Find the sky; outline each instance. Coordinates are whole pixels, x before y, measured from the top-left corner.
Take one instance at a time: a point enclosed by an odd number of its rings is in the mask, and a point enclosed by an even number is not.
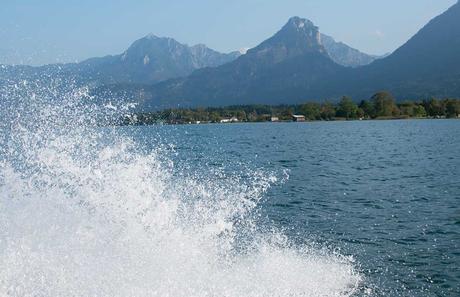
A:
[[[0,64],[20,64],[39,65],[52,63],[75,62],[92,57],[122,53],[134,41],[150,33],[160,36],[174,38],[180,42],[191,45],[202,43],[218,51],[225,52],[250,48],[255,46],[275,33],[293,16],[300,16],[311,20],[319,27],[320,31],[367,53],[380,55],[393,51],[403,44],[430,20],[455,4],[458,0],[2,0],[0,8]]]

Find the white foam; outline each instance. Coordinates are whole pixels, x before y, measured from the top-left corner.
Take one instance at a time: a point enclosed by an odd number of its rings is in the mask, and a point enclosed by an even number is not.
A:
[[[167,156],[161,145],[151,152],[145,152],[130,138],[115,128],[103,129],[84,126],[95,117],[93,108],[82,109],[76,98],[88,99],[85,92],[75,90],[63,96],[72,100],[61,100],[62,105],[46,104],[36,96],[37,104],[26,100],[31,111],[25,114],[9,115],[9,134],[5,135],[0,163],[0,268],[0,296],[350,296],[358,289],[363,280],[351,259],[305,247],[294,246],[278,231],[260,228],[253,219],[254,209],[275,178],[263,172],[253,171],[251,181],[224,172],[182,172]],[[69,117],[62,120],[60,114]],[[17,106],[17,111],[26,110]]]

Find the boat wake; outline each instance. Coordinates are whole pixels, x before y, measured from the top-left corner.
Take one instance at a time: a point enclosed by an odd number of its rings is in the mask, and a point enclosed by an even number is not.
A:
[[[167,140],[159,141],[156,148],[148,151],[139,145],[125,130],[115,127],[96,127],[126,112],[125,106],[97,102],[88,94],[88,90],[60,81],[42,86],[38,83],[25,82],[8,85],[1,90],[0,183],[0,296],[353,296],[359,289],[364,280],[351,259],[337,254],[319,251],[307,246],[295,246],[279,231],[257,225],[256,208],[265,193],[277,178],[258,170],[251,171],[249,179],[223,172],[196,173],[177,168],[164,148]]]

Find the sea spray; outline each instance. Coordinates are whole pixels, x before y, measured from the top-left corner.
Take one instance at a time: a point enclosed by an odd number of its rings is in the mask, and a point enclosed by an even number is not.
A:
[[[263,195],[277,178],[260,170],[248,170],[242,179],[239,174],[212,170],[201,172],[185,171],[172,162],[166,148],[169,140],[158,138],[156,149],[145,150],[125,131],[116,127],[99,127],[126,113],[126,105],[93,98],[87,88],[75,87],[73,83],[60,81],[18,82],[3,87],[1,94],[2,105],[0,181],[0,296],[350,296],[356,293],[363,281],[352,260],[338,254],[326,253],[304,246],[294,246],[287,237],[273,228],[257,225],[256,210]]]

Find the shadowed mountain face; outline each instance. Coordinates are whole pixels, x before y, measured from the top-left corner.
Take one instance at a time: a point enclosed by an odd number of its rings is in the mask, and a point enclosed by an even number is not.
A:
[[[397,97],[410,99],[415,98],[422,98],[431,96],[444,97],[460,97],[460,4],[457,3],[444,13],[432,20],[405,44],[398,49],[391,55],[375,62],[368,66],[357,69],[355,74],[347,80],[349,93],[358,96],[368,96],[377,89],[386,89],[392,91]]]

